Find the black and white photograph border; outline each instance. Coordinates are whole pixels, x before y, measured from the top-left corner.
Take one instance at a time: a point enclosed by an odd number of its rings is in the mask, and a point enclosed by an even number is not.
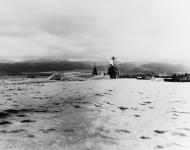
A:
[[[0,0],[0,150],[130,150],[190,150],[190,65],[189,53],[190,45],[189,41],[190,37],[190,1],[184,0],[77,0]]]

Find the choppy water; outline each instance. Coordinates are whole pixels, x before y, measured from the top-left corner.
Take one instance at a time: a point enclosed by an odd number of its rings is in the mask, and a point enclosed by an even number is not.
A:
[[[109,149],[118,150],[148,150],[155,149],[179,150],[190,149],[190,83],[167,83],[160,80],[151,81],[130,79],[106,80],[94,80],[78,82],[54,82],[50,83],[42,82],[38,79],[31,80],[18,78],[13,80],[8,78],[0,80],[0,109],[0,149],[72,149],[81,150],[85,149],[100,150],[105,150]]]

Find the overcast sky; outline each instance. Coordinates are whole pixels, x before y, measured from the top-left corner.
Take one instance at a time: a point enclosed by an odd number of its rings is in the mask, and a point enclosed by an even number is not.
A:
[[[107,60],[113,55],[121,60],[130,61],[161,61],[177,63],[186,63],[190,64],[190,8],[190,0],[0,0],[0,59],[20,60],[44,58],[55,59],[90,60],[98,59],[99,60]]]

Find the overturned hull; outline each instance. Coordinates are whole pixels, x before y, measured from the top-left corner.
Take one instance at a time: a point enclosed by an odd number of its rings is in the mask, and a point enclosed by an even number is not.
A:
[[[82,78],[81,78],[75,75],[67,75],[69,74],[65,75],[64,73],[56,73],[51,76],[47,78],[50,80],[54,80],[63,81],[83,81],[86,79]]]

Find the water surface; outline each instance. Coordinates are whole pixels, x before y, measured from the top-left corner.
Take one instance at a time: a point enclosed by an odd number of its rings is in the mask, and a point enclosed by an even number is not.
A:
[[[169,83],[158,80],[153,81],[145,80],[128,79],[106,80],[98,80],[59,82],[47,82],[43,79],[8,78],[0,79],[0,128],[0,149],[64,149],[85,150],[83,149],[102,150],[112,149],[115,150],[149,150],[154,149],[179,150],[190,149],[190,83]]]

